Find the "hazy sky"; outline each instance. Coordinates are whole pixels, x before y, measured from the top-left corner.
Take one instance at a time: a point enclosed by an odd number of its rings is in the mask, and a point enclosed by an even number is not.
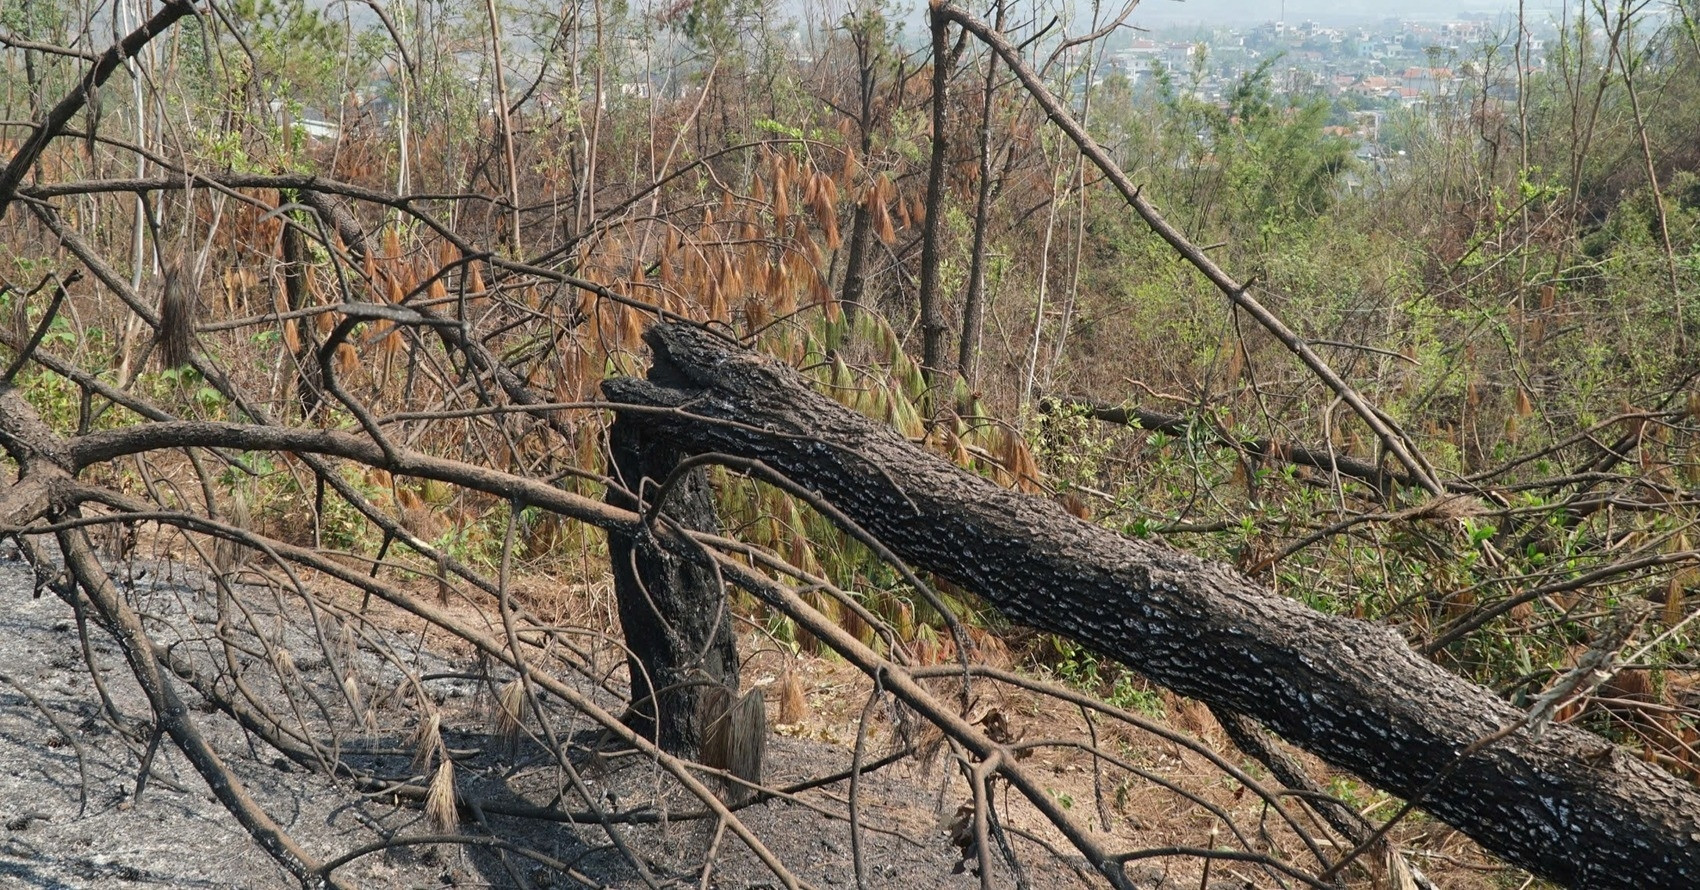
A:
[[[1296,22],[1308,19],[1327,22],[1344,20],[1377,21],[1391,17],[1426,20],[1455,18],[1464,13],[1488,13],[1514,15],[1517,8],[1516,0],[1397,0],[1386,2],[1367,0],[1255,0],[1142,0],[1133,17],[1136,22],[1167,23],[1190,22],[1255,22],[1279,19],[1284,15],[1287,21]],[[1559,0],[1526,0],[1526,14],[1543,18],[1561,8]]]

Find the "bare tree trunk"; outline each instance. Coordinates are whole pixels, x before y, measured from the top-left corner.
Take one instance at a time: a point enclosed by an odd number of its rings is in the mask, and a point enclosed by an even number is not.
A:
[[[621,418],[689,452],[730,454],[760,461],[812,489],[913,564],[979,593],[1013,620],[1070,637],[1185,695],[1248,715],[1294,743],[1431,812],[1513,863],[1574,887],[1700,887],[1700,791],[1591,734],[1562,725],[1543,726],[1490,691],[1461,679],[1412,651],[1395,632],[1365,622],[1324,614],[1268,591],[1232,569],[1077,520],[1051,501],[1013,492],[917,449],[898,434],[816,394],[796,372],[728,346],[697,329],[668,325],[647,334],[665,380],[615,379],[603,387],[613,402],[675,410],[625,412]]]
[[[851,236],[840,297],[843,312],[851,316],[865,308],[866,288],[868,257],[873,238],[873,210],[870,198],[865,195],[857,202],[853,215]],[[854,121],[859,135],[857,145],[861,165],[872,164],[870,154],[873,144],[877,55],[871,44],[871,37],[852,30],[851,35],[856,47],[857,65],[857,106]],[[846,187],[853,190],[860,187],[855,177],[850,177]]]
[[[945,157],[947,149],[949,60],[947,22],[935,13],[930,15],[933,56],[932,83],[933,87],[931,148],[925,204],[927,217],[924,224],[918,305],[923,344],[922,368],[930,386],[938,384],[940,375],[949,372],[947,344],[948,329],[940,303],[939,234],[942,221]]]
[[[315,324],[298,322],[299,347],[294,354],[296,369],[296,396],[303,420],[312,418],[323,398],[320,367],[316,359],[319,340]],[[304,280],[308,272],[308,253],[295,226],[286,221],[281,233],[282,262],[281,267],[287,311],[294,312],[306,307],[308,290]]]
[[[512,121],[509,112],[509,101],[502,48],[503,36],[495,0],[486,0],[485,4],[491,30],[492,58],[496,96],[494,109],[502,143],[506,170],[512,224],[511,241],[515,257],[523,256],[521,233],[520,171],[518,167]]]
[[[706,719],[699,705],[710,691],[719,688],[734,695],[738,685],[738,664],[727,597],[713,568],[662,547],[652,535],[609,534],[609,551],[620,618],[627,646],[632,692],[626,723],[668,752],[695,758],[705,739]],[[607,500],[612,505],[643,512],[662,498],[659,522],[675,522],[687,529],[718,533],[719,526],[705,468],[687,469],[674,480],[680,453],[666,440],[622,417],[611,426],[609,438],[614,474],[627,491],[611,488]],[[629,493],[638,493],[644,504],[634,502]]]
[[[985,254],[991,192],[990,121],[995,80],[996,56],[992,55],[987,62],[986,90],[982,107],[983,114],[980,135],[979,177],[967,292],[964,300],[961,333],[958,354],[958,370],[972,388],[978,383],[979,343],[982,334],[985,308]]]
[[[992,173],[991,121],[996,88],[998,57],[995,53],[988,53],[979,136],[978,184],[972,246],[970,252],[967,291],[964,301],[960,343],[958,353],[958,370],[971,388],[977,388],[978,378],[979,348],[983,329],[986,285],[985,254],[993,188]],[[999,0],[994,27],[1002,30],[1004,23],[1005,1]]]
[[[848,316],[869,307],[865,306],[867,254],[872,243],[872,215],[866,204],[858,204],[853,214],[852,231],[845,267],[845,275],[840,295],[842,309]]]
[[[1641,69],[1644,59],[1631,58],[1636,54],[1633,37],[1618,37],[1613,41],[1610,54],[1615,60],[1623,79],[1647,176],[1666,265],[1667,277],[1674,305],[1676,348],[1678,356],[1687,353],[1686,322],[1675,249],[1673,245],[1664,197],[1636,83],[1635,74]],[[1627,21],[1634,13],[1626,0],[1620,0],[1618,11],[1620,19]],[[1601,11],[1602,19],[1606,14],[1602,5]]]

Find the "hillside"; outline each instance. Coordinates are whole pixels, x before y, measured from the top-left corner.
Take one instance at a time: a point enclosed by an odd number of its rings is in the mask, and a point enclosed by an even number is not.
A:
[[[36,2],[0,14],[7,110],[0,135],[0,541],[18,554],[4,582],[20,608],[0,647],[16,803],[0,874],[51,886],[110,880],[294,884],[1085,886],[1684,886],[1694,874],[1700,701],[1693,644],[1700,589],[1700,30],[1694,2],[1501,16],[1324,17],[1290,4],[1284,20],[1136,30],[1154,10],[721,2],[581,5],[169,0],[110,13]],[[239,845],[245,872],[223,875],[208,850]]]

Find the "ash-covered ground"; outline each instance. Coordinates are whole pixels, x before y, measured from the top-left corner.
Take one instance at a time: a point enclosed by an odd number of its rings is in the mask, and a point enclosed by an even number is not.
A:
[[[595,753],[598,732],[582,715],[553,713],[550,725],[566,756],[532,739],[494,736],[490,702],[501,677],[398,617],[320,609],[274,588],[247,586],[226,589],[174,563],[131,561],[113,571],[158,644],[187,659],[223,691],[256,703],[359,774],[335,776],[294,761],[257,739],[179,679],[195,723],[262,807],[308,852],[326,862],[366,850],[335,871],[336,879],[357,887],[776,887],[784,884],[716,820],[687,818],[700,810],[655,764],[636,754]],[[150,710],[118,648],[99,626],[83,621],[51,588],[39,589],[32,569],[8,543],[0,548],[0,887],[103,888],[129,886],[260,888],[300,886],[242,830],[168,738],[153,744]],[[955,811],[960,786],[941,794],[939,771],[921,771],[911,761],[863,776],[859,785],[860,857],[868,887],[979,887],[939,812]],[[847,782],[742,809],[744,823],[805,885],[856,886],[855,853],[846,807]],[[443,749],[453,759],[456,788],[469,803],[454,830],[466,843],[414,843],[408,839],[437,834],[414,801],[384,793],[385,787],[425,785],[431,768],[414,762],[423,698],[441,717]],[[844,746],[776,735],[769,744],[767,782],[783,787],[847,768],[851,754]],[[1032,887],[1081,886],[1081,874],[1024,844],[1025,873]],[[587,795],[608,812],[637,815],[637,824],[596,825],[556,821],[562,812],[583,814]],[[584,693],[617,714],[618,692],[579,678]],[[557,819],[522,817],[529,810],[553,810]],[[998,871],[995,885],[1014,886],[1010,872]]]

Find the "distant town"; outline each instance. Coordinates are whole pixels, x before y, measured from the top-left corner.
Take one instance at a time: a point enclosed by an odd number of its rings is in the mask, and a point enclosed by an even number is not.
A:
[[[1519,66],[1527,77],[1545,70],[1549,49],[1559,40],[1560,23],[1545,14],[1527,21],[1520,41],[1515,16],[1467,13],[1450,22],[1389,17],[1378,22],[1346,25],[1272,20],[1250,25],[1173,25],[1139,30],[1109,46],[1095,72],[1095,82],[1124,77],[1137,93],[1154,90],[1164,74],[1173,88],[1206,102],[1221,102],[1246,75],[1267,65],[1268,88],[1277,96],[1299,101],[1322,99],[1331,104],[1328,133],[1356,141],[1358,157],[1374,168],[1400,152],[1382,142],[1385,116],[1401,110],[1412,113],[1468,94],[1508,103],[1516,99]]]
[[[1528,76],[1543,71],[1561,31],[1554,12],[1530,13],[1521,42],[1516,37],[1516,17],[1500,13],[1462,13],[1455,21],[1357,16],[1355,24],[1271,20],[1253,24],[1155,24],[1117,32],[1099,60],[1092,79],[1099,84],[1110,78],[1125,78],[1136,94],[1155,89],[1159,77],[1166,74],[1173,87],[1206,102],[1221,102],[1246,75],[1268,65],[1269,89],[1277,96],[1300,101],[1321,98],[1331,103],[1328,132],[1360,143],[1359,157],[1366,160],[1397,153],[1383,144],[1382,127],[1388,112],[1412,111],[1467,94],[1510,102],[1516,97],[1518,65]],[[654,69],[620,79],[610,95],[616,99],[645,101],[654,96],[685,98],[691,81]],[[559,84],[532,87],[526,73],[548,67],[529,59],[510,71],[509,82],[547,111],[559,104]],[[332,115],[308,109],[296,120],[313,139],[334,139],[340,130]],[[365,112],[385,121],[395,110],[384,89],[378,89],[362,105]],[[791,58],[807,63],[811,58],[794,23],[788,33]],[[482,71],[470,76],[476,92],[487,92]],[[646,52],[633,40],[626,57],[641,58]],[[526,60],[526,46],[514,55]]]

